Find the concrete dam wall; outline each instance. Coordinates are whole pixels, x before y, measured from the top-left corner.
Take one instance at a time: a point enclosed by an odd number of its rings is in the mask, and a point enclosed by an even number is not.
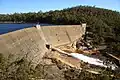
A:
[[[12,62],[14,61],[22,58],[25,57],[30,61],[31,61],[33,65],[35,65],[39,63],[40,63],[40,60],[41,62],[43,56],[47,50],[45,45],[48,44],[52,44],[54,46],[58,46],[62,45],[67,44],[79,38],[85,33],[86,25],[64,25],[66,26],[62,25],[64,26],[51,26],[37,27],[37,28],[35,27],[22,29],[17,31],[7,33],[7,34],[0,35],[0,53],[4,54],[5,57],[8,57],[9,54],[13,55],[10,61]]]

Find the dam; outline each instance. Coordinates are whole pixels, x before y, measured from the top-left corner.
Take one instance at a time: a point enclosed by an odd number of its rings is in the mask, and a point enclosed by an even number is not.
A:
[[[42,58],[47,51],[46,44],[51,44],[53,46],[57,47],[63,45],[68,44],[82,37],[83,34],[84,36],[86,29],[86,24],[81,24],[83,25],[71,25],[49,26],[40,27],[40,26],[28,28],[23,29],[15,31],[0,35],[0,53],[4,55],[6,58],[10,55],[13,55],[11,59],[10,58],[10,62],[15,62],[13,61],[19,60],[24,57],[29,61],[30,61],[32,65],[36,65],[40,63],[42,60]]]

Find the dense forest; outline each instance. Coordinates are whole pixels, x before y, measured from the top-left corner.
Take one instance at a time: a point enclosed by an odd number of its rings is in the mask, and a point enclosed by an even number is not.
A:
[[[57,10],[53,11],[45,12],[40,11],[36,13],[35,12],[23,13],[5,14],[0,14],[0,22],[13,22],[18,23],[16,22],[25,23],[37,23],[37,22],[41,23],[58,24],[63,24],[65,25],[70,24],[74,24],[87,23],[88,27],[87,31],[92,32],[92,34],[88,34],[88,36],[92,38],[92,44],[96,45],[100,45],[103,44],[107,45],[108,49],[107,51],[114,53],[116,53],[120,51],[120,18],[120,13],[116,11],[108,10],[109,9],[98,8],[94,6],[93,7],[89,6],[75,6],[77,7],[68,8],[61,10]]]

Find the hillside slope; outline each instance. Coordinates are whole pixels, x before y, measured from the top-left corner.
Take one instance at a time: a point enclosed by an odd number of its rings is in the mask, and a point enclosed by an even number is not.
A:
[[[103,43],[107,45],[108,47],[108,51],[116,53],[116,52],[120,51],[120,19],[120,14],[119,12],[106,9],[93,7],[89,6],[75,6],[77,7],[67,8],[62,10],[58,10],[46,12],[44,13],[41,11],[40,11],[37,13],[33,12],[27,13],[22,13],[6,14],[7,15],[1,14],[0,17],[0,22],[22,22],[26,23],[35,22],[45,23],[54,24],[78,24],[86,22],[89,28],[87,31],[92,32],[92,36],[91,34],[86,35],[92,38],[92,42],[91,43],[96,46],[97,45],[101,45]]]

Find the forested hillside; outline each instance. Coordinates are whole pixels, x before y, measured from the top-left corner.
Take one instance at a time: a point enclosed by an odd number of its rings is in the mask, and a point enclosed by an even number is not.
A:
[[[103,43],[105,43],[108,47],[108,51],[113,52],[115,53],[120,51],[120,19],[120,14],[119,12],[106,9],[99,8],[87,6],[75,6],[77,7],[67,8],[62,10],[58,10],[46,12],[39,11],[38,13],[31,12],[29,13],[22,13],[6,14],[7,15],[1,14],[0,17],[0,22],[14,22],[31,23],[37,23],[37,22],[41,23],[58,24],[74,24],[87,23],[88,27],[89,27],[88,31],[93,33],[91,34],[93,35],[88,34],[91,38],[92,36],[92,43],[95,45],[99,45]]]

